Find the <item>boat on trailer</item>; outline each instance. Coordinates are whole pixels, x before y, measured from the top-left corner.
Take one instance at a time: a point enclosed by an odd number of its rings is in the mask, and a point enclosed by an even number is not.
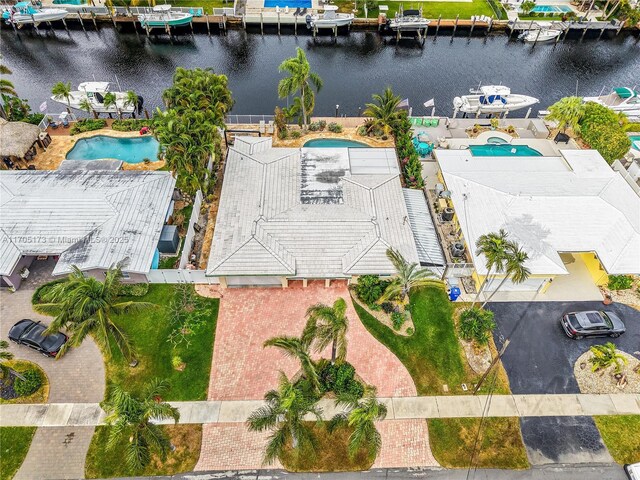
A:
[[[527,30],[520,34],[518,38],[522,40],[526,43],[540,43],[554,41],[559,38],[562,32],[561,30],[546,28],[541,28],[539,29]]]
[[[110,82],[97,82],[93,81],[80,83],[77,90],[71,91],[68,99],[63,97],[52,96],[51,99],[65,106],[73,109],[86,111],[84,101],[87,100],[92,110],[97,113],[140,113],[142,109],[142,97],[138,97],[138,105],[131,105],[127,100],[127,93],[118,91],[110,92]],[[115,103],[108,106],[104,106],[104,98],[107,93],[114,93],[116,98]]]
[[[584,102],[594,102],[607,107],[615,111],[624,113],[632,120],[640,120],[640,92],[634,88],[623,87],[613,88],[613,91],[607,95],[602,95],[595,97],[583,97]]]
[[[426,29],[431,21],[421,16],[420,10],[405,10],[402,15],[396,14],[396,17],[387,21],[388,28],[395,31],[399,30],[402,31],[420,31]]]
[[[319,29],[331,29],[343,26],[351,25],[354,19],[354,14],[338,13],[338,6],[334,5],[326,5],[324,8],[324,13],[320,14],[311,14],[306,16],[306,20],[307,28],[312,29],[312,28]]]
[[[477,89],[470,89],[470,94],[454,98],[453,103],[454,109],[461,112],[469,114],[499,114],[513,111],[532,106],[539,103],[539,99],[530,96],[518,94],[512,94],[510,88],[502,85],[489,85],[485,86],[481,86]]]
[[[2,17],[8,24],[19,25],[32,24],[36,26],[43,22],[50,22],[64,19],[69,14],[66,10],[58,8],[37,8],[30,1],[19,2],[3,11]]]
[[[144,28],[161,28],[187,25],[192,22],[193,16],[191,13],[176,11],[172,11],[172,5],[157,5],[148,13],[141,14],[138,16],[138,20]]]

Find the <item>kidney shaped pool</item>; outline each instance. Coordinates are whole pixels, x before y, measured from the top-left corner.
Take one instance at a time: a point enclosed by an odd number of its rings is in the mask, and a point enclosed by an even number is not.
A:
[[[127,163],[140,163],[147,159],[151,161],[157,161],[159,150],[159,144],[157,140],[151,136],[135,137],[113,137],[102,135],[95,136],[78,140],[72,149],[67,153],[66,158],[72,160],[117,159]]]

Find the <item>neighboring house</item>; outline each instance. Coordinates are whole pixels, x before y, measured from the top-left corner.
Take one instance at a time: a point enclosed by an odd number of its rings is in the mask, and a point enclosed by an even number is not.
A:
[[[412,263],[420,259],[400,181],[397,158],[392,148],[273,148],[271,138],[239,137],[229,151],[211,251],[206,272],[207,276],[219,277],[221,286],[273,285],[287,287],[289,280],[302,280],[305,286],[308,279],[347,279],[365,274],[391,275],[395,270],[386,256],[387,249],[394,246]],[[431,234],[435,244],[426,245],[422,250],[433,248],[434,264],[442,265],[441,253],[431,224]]]
[[[175,182],[169,172],[127,171],[113,171],[69,168],[70,163],[66,168],[55,171],[0,171],[0,287],[18,288],[34,259],[52,256],[58,260],[51,274],[62,275],[70,273],[73,265],[98,278],[104,278],[104,272],[116,264],[121,263],[125,281],[144,281],[158,255],[156,250],[164,224],[170,213]]]
[[[475,243],[481,235],[503,229],[524,248],[530,258],[527,265],[531,272],[530,278],[518,286],[507,280],[502,290],[514,292],[545,292],[552,282],[575,275],[582,275],[580,282],[590,282],[591,287],[605,284],[609,274],[640,274],[640,199],[625,180],[607,164],[596,150],[562,150],[560,156],[548,157],[489,157],[473,156],[469,150],[435,150],[440,178],[446,185],[448,200],[455,211],[455,219],[475,268],[474,278],[478,287],[487,275],[484,256],[476,256]],[[492,291],[504,276],[499,275],[486,286],[488,291]],[[573,286],[581,288],[577,281]]]

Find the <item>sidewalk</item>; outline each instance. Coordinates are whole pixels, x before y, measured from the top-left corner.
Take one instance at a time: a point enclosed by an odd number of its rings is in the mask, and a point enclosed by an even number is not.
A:
[[[444,396],[380,398],[388,407],[387,420],[438,418],[479,417],[512,417],[571,416],[616,415],[640,414],[640,394],[559,394],[555,395],[494,395],[487,406],[488,396]],[[56,404],[0,404],[0,426],[31,426],[48,427],[71,426],[93,426],[103,424],[105,415],[97,403],[60,403]],[[181,417],[179,423],[188,424],[219,423],[244,423],[252,411],[263,405],[263,401],[199,401],[195,402],[170,402],[180,410]],[[319,402],[324,418],[329,418],[339,411],[332,400],[324,399]]]

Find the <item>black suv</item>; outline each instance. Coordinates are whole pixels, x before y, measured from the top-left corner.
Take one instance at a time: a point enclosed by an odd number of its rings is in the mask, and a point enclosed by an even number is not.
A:
[[[573,312],[563,315],[560,322],[564,331],[569,338],[578,339],[590,336],[601,336],[618,337],[626,331],[625,326],[621,319],[613,313],[602,311],[584,311],[580,312]]]
[[[59,332],[46,335],[43,333],[47,326],[29,319],[23,319],[16,323],[10,330],[8,335],[10,340],[18,344],[25,345],[49,357],[55,357],[63,345],[67,342],[68,338],[65,334]]]

